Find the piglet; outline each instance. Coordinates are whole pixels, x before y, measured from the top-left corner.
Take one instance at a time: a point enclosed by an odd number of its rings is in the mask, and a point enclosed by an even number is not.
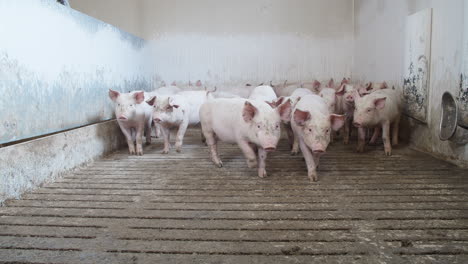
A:
[[[313,94],[309,89],[303,88],[298,88],[297,87],[291,95],[292,96],[278,98],[277,102],[276,104],[282,106],[280,107],[285,107],[286,103],[290,105],[290,107],[294,108],[297,103],[301,98],[301,97],[306,95]],[[288,120],[283,120],[283,125],[287,133],[289,143],[291,147],[291,155],[297,155],[299,152],[299,142],[296,136],[295,136],[290,124],[290,119],[286,119]]]
[[[375,127],[375,129],[382,128],[382,136],[384,143],[385,154],[390,156],[392,151],[392,145],[398,145],[398,137],[399,123],[402,110],[402,101],[401,94],[399,91],[391,89],[384,89],[382,90],[378,90],[366,96],[362,97],[358,95],[355,96],[355,107],[353,125],[358,127],[358,152],[363,152],[365,143],[365,128]],[[390,126],[392,125],[392,141],[390,143]]]
[[[208,98],[212,98],[211,92],[207,91],[184,91],[175,95],[154,97],[147,101],[148,104],[153,107],[153,112],[152,116],[154,123],[160,125],[164,139],[164,148],[162,152],[164,154],[169,153],[170,147],[170,129],[176,127],[178,128],[176,138],[175,148],[177,152],[181,152],[185,133],[189,125],[195,125],[200,122],[199,115],[199,111],[200,107]]]
[[[337,131],[343,126],[345,120],[345,116],[331,113],[324,99],[317,95],[304,95],[292,110],[289,108],[284,109],[285,115],[289,114],[291,121],[291,126],[296,136],[298,137],[301,150],[306,161],[308,172],[308,176],[311,181],[317,181],[318,179],[316,169],[319,164],[320,156],[324,154],[329,143],[330,139],[330,134],[332,130]]]
[[[151,144],[151,126],[152,122],[151,117],[151,108],[145,101],[145,96],[143,91],[139,91],[127,93],[122,93],[109,89],[109,96],[115,105],[115,114],[119,125],[126,138],[130,154],[143,155],[142,141],[143,131],[145,131],[147,144]],[[136,141],[136,151],[135,148],[134,141]]]
[[[344,144],[349,144],[349,140],[352,126],[351,126],[353,118],[354,110],[354,101],[356,94],[354,86],[342,82],[340,86],[336,91],[335,96],[336,94],[335,113],[338,114],[345,115],[345,122],[343,128],[343,140]]]
[[[247,163],[249,168],[257,167],[259,177],[266,177],[265,161],[267,157],[267,153],[275,150],[280,137],[280,116],[285,118],[280,108],[273,108],[265,102],[258,100],[249,100],[237,98],[230,99],[215,99],[209,100],[200,107],[200,116],[202,131],[206,139],[206,142],[210,149],[211,157],[212,161],[219,167],[223,166],[222,162],[218,155],[217,148],[217,144],[218,140],[230,143],[237,143],[247,159]]]

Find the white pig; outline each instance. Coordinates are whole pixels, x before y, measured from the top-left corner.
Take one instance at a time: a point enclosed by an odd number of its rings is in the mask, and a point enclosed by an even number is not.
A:
[[[351,126],[353,118],[354,110],[354,101],[356,94],[354,86],[344,83],[337,89],[336,94],[335,113],[347,116],[346,117],[345,123],[343,127],[344,132],[343,137],[344,144],[348,144],[351,130],[352,126]]]
[[[303,88],[298,88],[288,97],[282,97],[278,98],[277,103],[281,105],[287,103],[289,99],[292,108],[294,108],[297,103],[301,98],[301,97],[306,95],[313,94],[309,89]],[[296,136],[295,136],[290,124],[290,119],[288,119],[283,121],[283,124],[288,136],[288,141],[291,148],[291,155],[297,155],[299,152],[299,142]]]
[[[151,92],[146,92],[144,93],[145,101],[147,101],[153,97],[156,96],[164,96],[173,95],[178,93],[181,92],[181,89],[174,85],[170,85],[172,86],[164,86],[157,89]],[[155,131],[155,135],[158,139],[161,135],[162,131],[161,132],[161,127],[159,124],[153,123]]]
[[[233,98],[231,99],[216,99],[208,100],[200,109],[200,116],[202,131],[206,139],[206,142],[210,149],[212,161],[219,167],[222,167],[222,162],[219,157],[217,151],[217,141],[219,140],[230,143],[237,143],[247,159],[247,163],[250,169],[258,166],[258,177],[266,177],[265,160],[268,152],[275,150],[280,137],[280,114],[283,118],[287,118],[282,113],[281,107],[274,108],[262,101]],[[256,147],[258,154],[258,164],[257,161]]]
[[[320,96],[311,94],[313,95],[306,95],[301,98],[294,108],[286,107],[285,113],[288,113],[291,120],[291,125],[295,135],[298,137],[300,147],[304,157],[305,158],[308,171],[308,176],[311,181],[317,181],[318,179],[316,169],[319,163],[319,159],[322,154],[324,154],[329,143],[331,130],[337,131],[343,126],[345,118],[343,115],[337,115],[329,112],[327,104]]]
[[[360,152],[364,151],[365,139],[365,128],[371,127],[382,128],[382,136],[384,143],[385,154],[389,156],[391,155],[392,145],[398,145],[398,133],[402,104],[401,92],[391,89],[384,89],[382,90],[378,90],[370,94],[363,97],[356,95],[355,98],[355,107],[353,125],[358,127],[358,146],[357,151]],[[393,125],[392,138],[392,143],[390,140],[390,126]]]
[[[153,107],[153,111],[152,118],[155,124],[159,124],[162,130],[164,139],[164,148],[162,152],[163,154],[167,154],[170,149],[170,129],[174,127],[178,127],[175,146],[177,152],[180,152],[183,144],[183,139],[188,126],[197,124],[200,122],[199,115],[199,111],[200,107],[207,99],[212,97],[211,92],[203,91],[185,91],[174,95],[168,96],[154,97],[147,101],[148,104]]]
[[[262,85],[254,88],[250,94],[248,99],[253,100],[257,100],[266,102],[273,103],[276,101],[277,97],[275,92],[271,86],[267,85]]]
[[[109,89],[109,96],[115,105],[115,114],[119,125],[123,133],[126,138],[130,154],[143,155],[142,141],[143,131],[145,132],[147,145],[151,143],[151,126],[152,122],[151,117],[151,107],[145,102],[144,91],[138,91],[127,93],[122,93]],[[136,141],[136,151],[135,146],[134,141]]]

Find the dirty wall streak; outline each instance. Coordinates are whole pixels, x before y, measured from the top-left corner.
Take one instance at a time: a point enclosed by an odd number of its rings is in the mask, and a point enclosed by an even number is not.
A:
[[[447,90],[457,97],[460,91],[460,75],[462,68],[464,17],[464,9],[467,2],[462,0],[444,1],[432,1],[428,0],[418,1],[407,0],[387,1],[355,0],[355,25],[354,64],[352,70],[352,80],[386,81],[391,85],[401,88],[403,82],[404,68],[403,59],[405,38],[404,33],[406,16],[427,8],[433,8],[430,73],[428,96],[427,124],[423,124],[410,118],[404,122],[406,127],[400,135],[408,139],[413,147],[468,168],[468,145],[461,145],[451,141],[440,141],[439,136],[439,124],[441,112],[441,96]]]
[[[0,2],[0,144],[72,128],[110,119],[113,111],[106,91],[111,88],[123,91],[139,89],[150,90],[152,86],[154,76],[147,59],[149,51],[144,41],[114,27],[52,1],[20,1],[6,0]]]

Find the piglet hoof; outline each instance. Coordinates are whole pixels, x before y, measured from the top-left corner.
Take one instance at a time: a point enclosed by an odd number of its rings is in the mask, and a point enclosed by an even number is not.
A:
[[[135,150],[131,149],[133,150],[129,150],[129,154],[131,155],[135,155]]]
[[[349,140],[346,140],[346,138],[343,142],[344,145],[348,145],[349,144]]]
[[[222,161],[213,161],[218,168],[222,168],[223,166],[223,165]]]
[[[315,182],[318,181],[318,177],[316,172],[312,172],[314,173],[309,173],[308,176],[311,182]]]
[[[177,149],[176,147],[176,152],[178,153],[182,153],[180,152],[182,151],[180,147],[178,147]]]
[[[258,175],[260,178],[264,178],[268,176],[267,175],[265,168],[259,168],[258,171]]]
[[[142,150],[138,150],[136,154],[136,155],[141,156],[143,155],[143,151]]]
[[[391,156],[392,155],[392,151],[391,148],[385,148],[385,155],[387,156]]]
[[[168,154],[169,152],[169,150],[168,149],[165,149],[160,153],[164,154]]]
[[[248,167],[252,169],[252,168],[256,168],[257,167],[257,163],[256,159],[251,159],[253,160],[247,160],[247,163]]]
[[[291,155],[294,156],[299,154],[299,149],[293,148],[291,151]]]
[[[151,142],[146,142],[145,145],[147,146],[151,145]]]

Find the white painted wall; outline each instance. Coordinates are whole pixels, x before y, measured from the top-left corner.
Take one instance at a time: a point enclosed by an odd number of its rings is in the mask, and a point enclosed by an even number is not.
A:
[[[468,146],[458,145],[451,142],[441,142],[438,137],[438,129],[440,114],[440,104],[442,92],[449,91],[456,96],[458,95],[462,60],[462,46],[464,15],[464,5],[467,5],[466,1],[460,0],[443,1],[415,0],[396,0],[392,1],[378,0],[355,0],[355,19],[354,64],[352,70],[352,79],[357,80],[371,80],[375,81],[384,80],[401,87],[404,69],[403,70],[404,38],[405,30],[404,25],[406,16],[426,8],[433,8],[432,45],[432,53],[428,114],[428,124],[422,124],[409,120],[410,129],[407,130],[410,141],[415,147],[453,161],[467,165],[468,161]]]
[[[16,1],[0,1],[0,138],[0,143],[10,142],[85,125],[109,119],[113,117],[113,108],[108,97],[108,89],[111,88],[122,91],[151,88],[153,73],[148,64],[149,51],[146,47],[144,41],[116,28],[50,0],[28,0]]]
[[[271,0],[248,0],[230,1],[208,0],[143,0],[143,34],[150,42],[153,48],[153,60],[155,71],[166,83],[176,81],[183,83],[200,79],[210,85],[217,85],[232,90],[247,82],[256,83],[273,80],[311,80],[315,78],[323,79],[332,77],[339,78],[350,75],[352,56],[352,36],[353,25],[352,1],[344,0],[295,0],[291,1]]]

